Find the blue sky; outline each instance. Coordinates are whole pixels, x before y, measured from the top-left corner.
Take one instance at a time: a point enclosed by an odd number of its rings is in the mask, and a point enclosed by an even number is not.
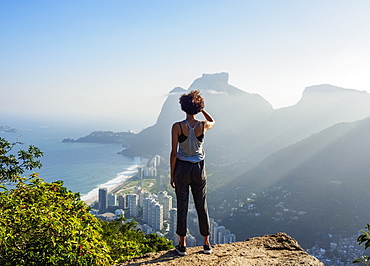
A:
[[[1,0],[0,5],[0,117],[9,116],[27,117],[31,115],[55,120],[69,118],[103,125],[104,129],[141,129],[154,123],[168,92],[177,85],[187,89],[193,81],[204,73],[229,72],[231,84],[245,91],[260,94],[276,108],[295,104],[300,98],[305,87],[325,83],[347,88],[370,91],[370,1],[365,0],[337,1],[332,0],[272,1],[148,1],[15,1]]]

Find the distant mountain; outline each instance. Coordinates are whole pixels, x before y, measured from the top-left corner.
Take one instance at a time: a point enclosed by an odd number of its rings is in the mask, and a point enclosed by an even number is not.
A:
[[[253,168],[262,160],[274,152],[295,143],[337,123],[355,121],[370,116],[370,95],[365,92],[341,88],[330,85],[317,85],[306,88],[300,101],[294,106],[274,110],[270,104],[260,95],[248,93],[233,86],[228,83],[229,75],[225,72],[215,74],[203,74],[201,78],[196,79],[187,90],[177,87],[170,92],[165,102],[155,125],[147,128],[130,140],[130,148],[124,150],[123,154],[131,156],[147,156],[155,154],[159,154],[167,159],[170,148],[170,131],[172,123],[184,119],[185,115],[180,109],[178,101],[180,94],[199,89],[206,100],[206,109],[215,117],[216,125],[206,136],[206,142],[207,162],[217,166],[229,165],[229,172],[238,172]]]
[[[260,129],[264,134],[264,138],[258,148],[249,156],[250,164],[253,165],[270,154],[282,148],[286,147],[335,124],[342,122],[352,122],[370,116],[370,96],[367,92],[341,88],[330,85],[317,85],[306,88],[301,99],[296,105],[275,110],[264,122]]]
[[[206,136],[206,146],[207,157],[210,158],[210,162],[219,163],[223,162],[226,156],[228,163],[238,158],[233,148],[240,146],[238,142],[240,138],[247,140],[247,143],[254,144],[250,140],[256,137],[250,138],[245,138],[246,135],[253,135],[255,132],[246,133],[245,129],[249,126],[258,124],[269,116],[273,111],[272,106],[264,99],[258,95],[245,92],[228,84],[228,73],[219,73],[217,74],[203,74],[201,78],[196,79],[191,86],[187,90],[177,87],[170,92],[163,106],[157,121],[155,125],[145,129],[139,133],[129,149],[123,151],[123,154],[131,155],[159,154],[167,158],[170,151],[170,131],[173,123],[185,119],[185,113],[180,109],[179,100],[181,94],[189,92],[192,90],[200,90],[206,101],[206,108],[214,117],[216,121],[216,125]],[[198,119],[204,119],[200,114]]]
[[[337,124],[297,143],[272,154],[253,169],[238,177],[223,193],[224,197],[220,197],[220,192],[210,197],[221,201],[225,200],[229,202],[244,200],[251,191],[261,196],[258,201],[265,214],[266,219],[258,225],[253,225],[254,232],[268,228],[272,230],[282,230],[294,236],[307,247],[308,243],[312,244],[319,239],[328,238],[328,234],[341,234],[346,235],[355,234],[370,221],[370,214],[367,210],[370,199],[368,191],[370,184],[370,117],[360,121]],[[243,212],[224,225],[234,230],[243,219],[247,223],[255,223],[255,219],[249,217],[247,212]],[[289,214],[283,212],[283,209],[300,211],[303,216],[296,215],[297,220],[286,220],[280,218]],[[247,229],[242,232],[243,237],[247,237],[252,232]],[[285,206],[279,209],[278,205]]]
[[[155,124],[122,141],[126,149],[122,151],[123,155],[148,157],[158,154],[167,159],[170,151],[170,132],[172,124],[185,118],[185,114],[181,110],[179,104],[179,96],[192,90],[200,90],[206,101],[206,109],[212,114],[216,121],[215,127],[206,134],[206,153],[207,163],[226,171],[231,178],[254,167],[266,157],[283,148],[295,143],[337,123],[344,122],[352,122],[370,116],[370,94],[364,92],[327,85],[319,85],[308,87],[304,90],[302,98],[298,103],[292,106],[275,110],[264,98],[257,94],[252,94],[239,89],[229,84],[229,75],[225,72],[215,74],[205,74],[195,80],[187,90],[177,87],[170,91]],[[201,114],[198,119],[203,119]],[[227,170],[222,166],[227,166]]]
[[[135,138],[136,135],[132,132],[122,132],[102,131],[95,131],[84,137],[79,138],[76,140],[71,138],[63,139],[62,142],[71,142],[69,143],[77,142],[98,143],[114,143],[121,144],[126,147],[129,146],[130,139]]]
[[[359,121],[348,123],[340,123],[313,135],[312,136],[279,151],[271,155],[265,159],[254,169],[245,173],[248,177],[246,182],[244,177],[239,177],[241,182],[256,190],[263,190],[264,188],[276,185],[294,186],[296,182],[305,182],[308,184],[314,184],[313,190],[317,188],[315,182],[321,185],[330,183],[335,184],[339,183],[348,186],[355,181],[358,185],[370,182],[370,166],[369,162],[370,154],[370,117]],[[303,188],[307,190],[307,185]]]

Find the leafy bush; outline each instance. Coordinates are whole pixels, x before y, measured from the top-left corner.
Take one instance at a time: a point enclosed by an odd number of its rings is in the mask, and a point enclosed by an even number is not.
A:
[[[98,219],[91,215],[88,211],[88,206],[80,199],[79,194],[67,190],[61,181],[50,183],[45,182],[34,173],[29,184],[25,182],[27,178],[23,178],[9,191],[5,186],[1,186],[0,199],[0,265],[110,265],[111,261],[109,254],[109,248],[102,238],[101,231],[101,225]]]
[[[365,243],[365,248],[366,250],[369,246],[370,248],[370,224],[367,224],[366,230],[361,232],[363,233],[357,238],[357,242],[360,244]],[[362,256],[362,257],[353,261],[353,263],[362,263],[366,265],[370,265],[370,257],[368,257],[365,255]]]
[[[40,161],[35,160],[43,155],[39,149],[30,145],[27,151],[19,150],[16,156],[10,152],[14,146],[21,142],[11,143],[0,137],[0,265],[71,265],[75,266],[84,265],[110,265],[114,262],[121,262],[135,256],[141,255],[147,252],[166,250],[172,248],[170,241],[154,234],[145,235],[139,230],[134,229],[137,223],[133,220],[126,222],[124,218],[111,222],[101,221],[89,213],[90,208],[80,197],[79,193],[73,193],[65,188],[62,181],[49,183],[40,178],[35,173],[29,178],[21,177],[25,170],[42,167]]]
[[[18,144],[23,144],[20,142],[11,143],[0,137],[0,182],[6,182],[10,183],[13,182],[17,182],[25,170],[31,170],[35,168],[41,168],[42,165],[40,161],[34,159],[44,156],[40,149],[32,145],[29,146],[27,150],[19,150],[16,155],[10,153],[14,146]]]
[[[101,221],[103,230],[103,237],[106,242],[109,246],[111,250],[110,254],[115,263],[121,262],[133,257],[134,257],[150,252],[154,252],[171,249],[173,247],[170,241],[164,237],[160,237],[155,234],[150,234],[146,235],[141,231],[135,228],[137,223],[133,220],[129,221],[126,221],[125,218],[115,219],[113,222]]]

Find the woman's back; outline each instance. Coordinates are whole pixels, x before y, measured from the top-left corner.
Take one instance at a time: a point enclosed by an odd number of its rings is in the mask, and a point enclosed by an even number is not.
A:
[[[193,126],[186,120],[179,122],[180,130],[181,128],[181,133],[178,138],[179,142],[179,148],[177,154],[177,158],[181,160],[192,162],[198,162],[204,160],[205,154],[204,155],[203,142],[204,134],[202,129],[203,127],[202,122],[194,121]],[[195,133],[196,129],[198,129],[198,135]],[[185,123],[185,126],[180,123]]]
[[[202,136],[200,135],[204,134],[204,123],[205,122],[196,120],[188,122],[188,124],[187,125],[187,121],[186,120],[182,120],[184,121],[178,122],[184,136],[188,136],[190,131],[188,125],[189,124],[190,127],[194,127],[195,125],[194,132],[196,136],[197,137]]]

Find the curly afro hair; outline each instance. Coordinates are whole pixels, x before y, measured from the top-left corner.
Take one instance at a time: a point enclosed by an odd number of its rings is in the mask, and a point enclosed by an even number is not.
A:
[[[181,95],[179,102],[183,111],[189,114],[194,115],[200,112],[204,109],[205,103],[204,105],[204,100],[201,96],[199,90],[192,90],[190,93]]]

